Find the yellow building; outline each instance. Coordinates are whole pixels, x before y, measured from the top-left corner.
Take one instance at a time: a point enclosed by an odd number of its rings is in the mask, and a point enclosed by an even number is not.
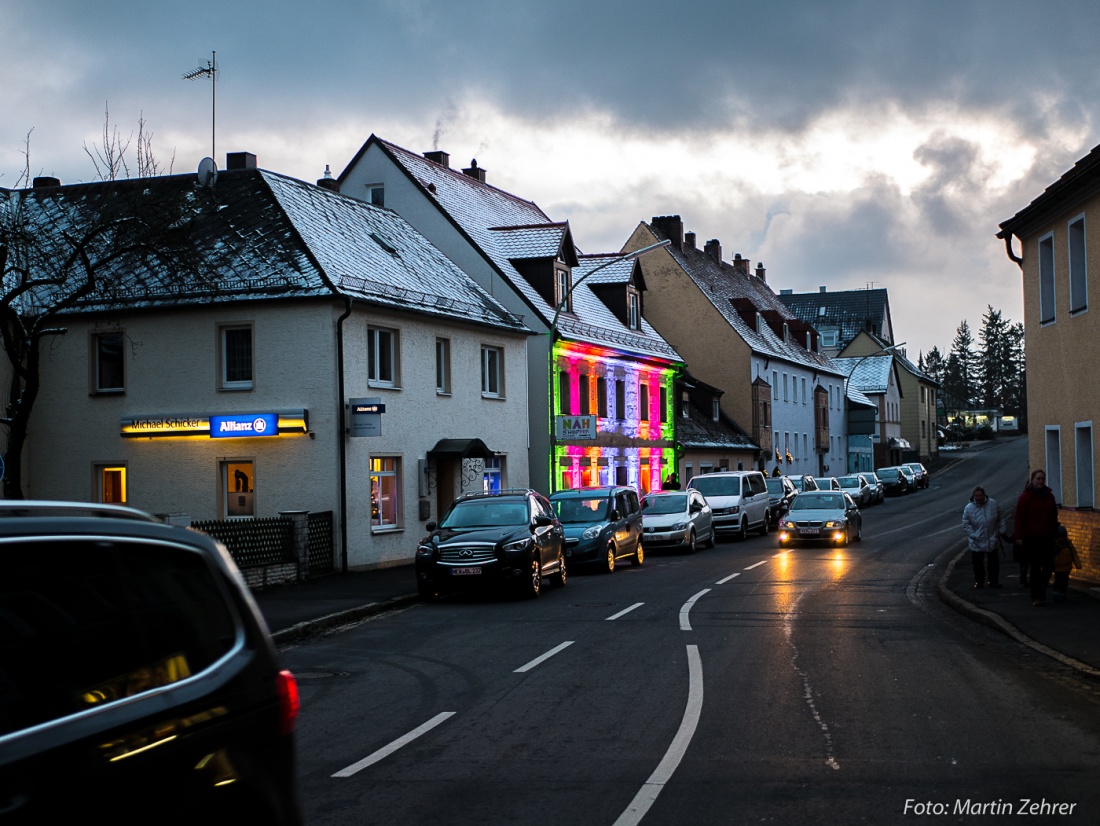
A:
[[[1093,367],[1100,358],[1100,316],[1089,307],[1089,272],[1100,273],[1100,242],[1089,243],[1087,227],[1100,225],[1100,146],[1096,147],[1022,210],[999,225],[1008,256],[1019,265],[1023,275],[1025,343],[1029,437],[1029,471],[1043,467],[1061,509],[1059,519],[1067,527],[1084,563],[1081,577],[1100,582],[1100,516],[1096,511],[1095,481],[1098,469],[1093,418],[1100,409],[1100,379]]]

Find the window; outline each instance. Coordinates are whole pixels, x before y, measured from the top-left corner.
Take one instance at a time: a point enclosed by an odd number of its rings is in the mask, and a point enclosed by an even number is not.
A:
[[[597,415],[604,418],[608,418],[610,414],[608,407],[607,379],[604,377],[597,377]]]
[[[504,394],[503,352],[500,348],[484,346],[481,349],[481,370],[482,396],[492,398],[502,398]]]
[[[223,497],[225,504],[225,517],[230,519],[239,518],[251,518],[255,516],[255,475],[252,461],[243,460],[221,462],[222,469],[221,478]]]
[[[580,415],[591,415],[590,387],[590,380],[588,375],[583,373],[578,376],[579,384],[579,411]]]
[[[372,530],[400,527],[400,459],[392,457],[371,458],[370,465],[370,496],[371,514],[370,523]]]
[[[778,375],[777,371],[772,371],[772,378],[773,396],[774,400],[779,400],[779,392]]]
[[[785,402],[789,401],[788,388],[788,374],[784,372],[783,377],[783,401]]]
[[[802,389],[802,401],[803,405],[807,405],[807,385],[806,380],[804,377],[801,379]]]
[[[620,419],[624,419],[625,403],[625,382],[621,381],[615,381],[615,409],[613,413],[614,418]]]
[[[1076,508],[1094,508],[1093,440],[1091,422],[1075,423],[1076,486]]]
[[[96,393],[113,392],[119,392],[125,390],[123,333],[116,333],[94,335],[94,389]]]
[[[558,374],[559,409],[559,413],[563,415],[569,415],[572,413],[571,404],[571,383],[570,374],[563,370]]]
[[[219,328],[220,370],[221,388],[230,390],[245,389],[252,389],[253,377],[253,346],[251,325],[227,325]]]
[[[1055,275],[1054,271],[1055,263],[1053,234],[1046,236],[1039,241],[1038,261],[1039,273],[1039,297],[1040,323],[1054,322],[1056,316],[1055,305]]]
[[[1058,503],[1063,503],[1061,471],[1061,451],[1060,426],[1054,425],[1045,427],[1045,441],[1044,452],[1046,467],[1047,486],[1051,489]]]
[[[127,501],[126,470],[125,465],[101,465],[95,467],[97,501],[101,503],[125,505]]]
[[[712,401],[712,421],[718,422],[720,418],[720,401],[715,397]]]
[[[502,460],[498,457],[485,459],[483,469],[483,490],[488,493],[492,493],[499,492],[502,488]]]
[[[436,338],[436,389],[438,394],[445,395],[451,395],[450,340],[443,338]]]
[[[572,309],[571,298],[571,280],[570,271],[565,268],[555,268],[555,305],[563,312],[570,312]]]
[[[639,421],[649,421],[650,417],[649,402],[649,388],[647,384],[641,382],[639,389]]]
[[[662,385],[659,389],[659,421],[665,424],[668,420],[667,414],[668,398],[667,388]]]
[[[1085,218],[1081,216],[1069,225],[1068,237],[1069,283],[1070,312],[1075,313],[1087,309],[1087,272],[1086,251]]]
[[[631,290],[627,292],[628,308],[628,325],[630,329],[636,330],[640,329],[640,324],[641,320],[639,296],[637,292]]]
[[[366,186],[367,196],[367,200],[370,204],[381,207],[385,207],[384,184],[370,184]]]
[[[397,383],[397,356],[398,336],[397,331],[373,327],[368,327],[368,383],[372,386],[395,387]]]

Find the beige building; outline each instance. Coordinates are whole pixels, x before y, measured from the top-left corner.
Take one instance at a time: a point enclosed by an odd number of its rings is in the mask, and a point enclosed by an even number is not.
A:
[[[1020,266],[1023,278],[1025,345],[1030,471],[1042,468],[1061,508],[1059,520],[1067,526],[1084,564],[1084,570],[1073,574],[1100,583],[1100,516],[1097,511],[1096,483],[1098,464],[1095,430],[1100,404],[1100,377],[1094,367],[1100,360],[1100,316],[1090,305],[1090,276],[1100,272],[1100,242],[1090,236],[1090,229],[1100,225],[1100,146],[1096,147],[1022,210],[1001,224],[998,236],[1004,241],[1007,255]]]
[[[43,356],[41,393],[35,406],[25,460],[26,497],[124,503],[154,513],[183,514],[195,521],[263,518],[289,511],[332,512],[335,567],[365,568],[410,562],[426,521],[436,518],[459,492],[528,485],[526,346],[529,330],[397,215],[328,190],[255,168],[248,162],[221,175],[194,218],[195,234],[208,249],[219,278],[219,291],[168,298],[88,298],[63,317],[66,333],[49,340]],[[89,204],[108,189],[105,184],[28,192],[28,204],[81,197]],[[122,182],[111,186],[196,188],[196,175]],[[122,261],[111,277],[126,279],[130,265]]]

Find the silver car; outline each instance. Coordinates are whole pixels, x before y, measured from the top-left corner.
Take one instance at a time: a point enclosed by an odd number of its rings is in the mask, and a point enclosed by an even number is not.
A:
[[[662,547],[673,547],[688,553],[694,553],[700,541],[706,547],[714,547],[715,535],[712,510],[703,495],[696,490],[690,489],[686,491],[669,491],[653,492],[645,496],[641,501],[644,542],[647,548]]]
[[[797,542],[824,542],[842,546],[861,539],[861,516],[858,508],[849,494],[839,491],[815,491],[801,494],[795,498],[787,515],[780,520],[778,536],[780,546],[785,547]]]
[[[859,506],[863,507],[872,504],[874,500],[874,490],[864,474],[857,473],[838,477],[837,481],[845,492],[849,493]]]

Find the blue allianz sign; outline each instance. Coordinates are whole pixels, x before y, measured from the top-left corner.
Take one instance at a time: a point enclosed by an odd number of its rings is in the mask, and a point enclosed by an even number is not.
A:
[[[218,438],[265,437],[279,435],[278,420],[278,414],[259,414],[227,415],[210,417],[210,438]]]

